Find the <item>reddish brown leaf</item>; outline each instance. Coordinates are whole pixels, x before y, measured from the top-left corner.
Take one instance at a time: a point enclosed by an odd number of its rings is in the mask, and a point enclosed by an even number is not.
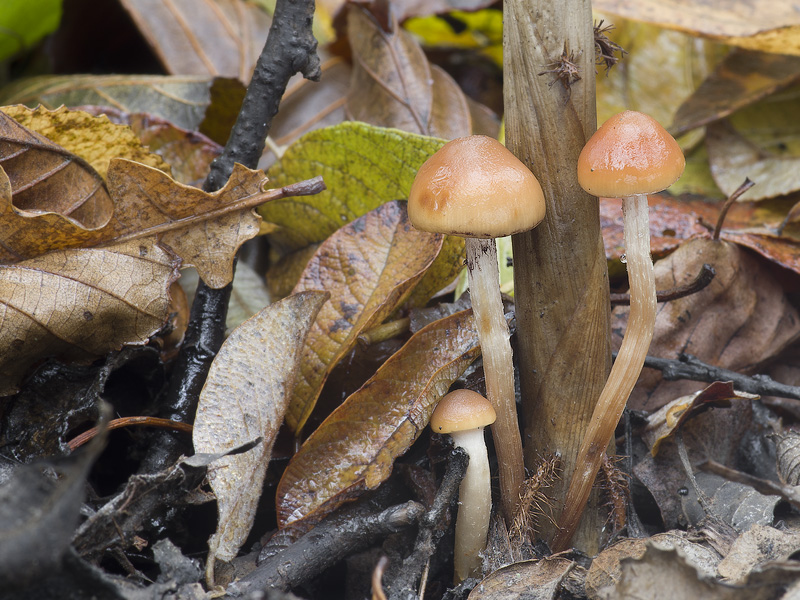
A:
[[[435,259],[442,247],[443,236],[419,231],[413,228],[408,220],[405,204],[395,201],[383,205],[342,228],[322,243],[308,264],[294,292],[319,289],[331,292],[332,300],[323,307],[308,337],[301,364],[301,371],[286,418],[288,425],[297,433],[308,419],[330,370],[355,344],[359,333],[368,327],[379,324],[399,306]]]
[[[478,355],[480,350],[476,327],[470,311],[463,311],[430,324],[418,332],[376,372],[374,376],[332,413],[308,439],[287,466],[277,490],[278,526],[283,527],[303,519],[314,522],[367,489],[374,489],[390,475],[395,458],[403,454],[416,439],[427,424],[435,405],[451,384]]]

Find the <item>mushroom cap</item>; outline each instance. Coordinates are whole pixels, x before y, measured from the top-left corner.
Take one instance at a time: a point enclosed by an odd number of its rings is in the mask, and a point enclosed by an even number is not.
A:
[[[409,197],[408,212],[411,223],[419,230],[474,238],[496,238],[533,229],[544,217],[545,205],[542,189],[537,179],[524,164],[498,141],[487,136],[474,135],[449,141],[427,160],[420,168],[413,183]]]
[[[679,146],[672,136],[652,117],[636,111],[624,111],[608,119],[587,142],[578,159],[578,180],[582,188],[592,195],[600,197],[621,197],[658,192],[667,188],[682,175],[685,165],[685,159]]]
[[[433,413],[430,422],[433,431],[444,434],[479,428],[492,424],[496,418],[496,413],[490,402],[479,393],[466,389],[457,389],[447,394],[441,399]]]

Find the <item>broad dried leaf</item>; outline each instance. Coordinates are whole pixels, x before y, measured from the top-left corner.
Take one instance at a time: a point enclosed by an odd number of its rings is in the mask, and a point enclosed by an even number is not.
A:
[[[388,202],[339,230],[320,246],[301,277],[293,292],[321,289],[331,292],[332,300],[323,307],[306,341],[299,376],[286,418],[287,423],[296,433],[302,428],[312,411],[327,376],[339,360],[353,348],[362,331],[383,321],[398,307],[434,260],[442,248],[443,235],[417,231],[408,220],[405,203]]]
[[[694,128],[699,127],[728,116],[734,112],[792,83],[800,77],[800,57],[741,50],[730,53],[718,66],[714,71],[680,107],[677,112],[670,128],[672,135],[680,135]]]
[[[386,202],[407,198],[417,171],[424,161],[443,145],[443,140],[421,136],[393,129],[387,129],[356,122],[347,122],[339,125],[314,131],[304,136],[290,147],[279,162],[269,169],[268,176],[275,187],[323,174],[327,189],[313,197],[299,197],[273,201],[260,207],[259,212],[266,221],[280,227],[270,233],[270,241],[285,253],[323,241],[339,228]],[[463,256],[464,239],[449,235],[445,240],[441,258],[437,258],[420,283],[422,289],[439,290],[452,281],[454,255]],[[414,299],[419,305],[428,299],[415,294]]]
[[[109,244],[122,239],[158,234],[162,242],[168,245],[189,265],[196,266],[207,285],[220,288],[231,280],[233,255],[241,244],[258,233],[260,218],[248,207],[246,202],[257,203],[264,178],[262,171],[251,171],[237,164],[226,186],[220,191],[210,194],[196,188],[179,184],[159,170],[126,160],[113,159],[108,174],[108,187],[116,207],[111,219],[103,228],[90,230],[59,214],[51,213],[34,215],[15,210],[11,203],[10,193],[0,193],[0,237],[3,241],[0,260],[13,261],[40,255],[53,250]]]
[[[15,393],[17,384],[35,362],[46,356],[66,357],[72,360],[90,360],[119,348],[125,343],[143,343],[165,323],[168,314],[170,284],[178,277],[176,257],[155,245],[153,239],[145,239],[99,249],[86,249],[55,252],[9,266],[0,267],[0,304],[3,308],[0,329],[0,396]]]
[[[725,580],[731,583],[744,584],[748,575],[752,572],[772,561],[779,561],[791,556],[800,549],[800,534],[796,529],[784,531],[776,528],[760,525],[756,525],[742,533],[734,542],[729,552],[718,565],[718,573]]]
[[[263,47],[271,22],[270,16],[255,5],[236,0],[122,0],[122,4],[136,23],[139,29],[169,73],[179,75],[189,74],[236,77],[245,82],[249,80],[256,61]]]
[[[44,136],[49,140],[87,162],[102,178],[106,180],[110,159],[115,158],[123,158],[150,166],[170,174],[170,167],[160,156],[150,151],[130,128],[113,123],[105,116],[94,116],[84,111],[70,110],[63,106],[53,111],[40,107],[33,109],[21,105],[2,107],[3,112],[28,129]]]
[[[723,230],[721,237],[725,240],[750,249],[779,265],[796,273],[800,274],[800,240],[777,236],[767,231],[739,231]]]
[[[220,85],[242,87],[241,83],[228,79],[214,79],[203,76],[109,75],[95,76],[91,75],[71,76],[41,76],[20,80],[0,90],[0,106],[19,103],[34,107],[40,105],[50,109],[55,109],[62,105],[69,107],[89,105],[96,106],[110,106],[118,110],[130,113],[143,112],[159,116],[184,129],[195,130],[199,127],[212,100],[211,88]]]
[[[87,163],[41,135],[27,129],[0,110],[0,168],[5,171],[10,187],[8,192],[9,204],[12,199],[17,209],[38,213],[43,211],[56,212],[80,222],[87,228],[96,228],[107,224],[113,210],[113,205],[100,175]]]
[[[654,336],[649,352],[653,356],[676,359],[681,352],[694,355],[704,362],[737,371],[749,372],[774,357],[800,335],[800,316],[788,301],[780,284],[751,254],[731,243],[695,238],[683,244],[674,252],[654,265],[657,289],[667,289],[686,284],[697,276],[703,263],[712,265],[717,273],[709,286],[692,295],[659,305]],[[703,384],[686,381],[665,382],[658,371],[645,369],[629,401],[630,408],[652,411],[679,397],[688,395],[702,388]],[[619,346],[629,307],[616,307],[612,317],[612,343]]]
[[[746,176],[757,184],[740,197],[738,201],[759,200],[781,196],[800,189],[800,144],[797,140],[800,136],[800,106],[795,97],[798,88],[794,87],[785,93],[770,98],[739,111],[728,120],[716,122],[707,127],[706,140],[711,171],[718,186],[728,196],[739,187]]]
[[[538,560],[521,561],[513,563],[494,571],[484,578],[469,594],[468,600],[554,600],[559,597],[562,589],[562,583],[575,566],[574,561],[559,557],[554,557]]]
[[[656,455],[662,441],[673,435],[687,420],[713,406],[728,407],[732,399],[747,400],[759,399],[759,396],[735,391],[732,382],[715,382],[699,392],[676,399],[650,414],[647,419],[647,424],[642,434],[642,439],[650,449],[652,456]]]
[[[254,450],[220,459],[208,473],[209,482],[217,498],[219,517],[216,531],[209,541],[209,561],[217,557],[226,561],[233,559],[244,542],[252,525],[270,458],[273,444],[288,404],[305,338],[320,308],[330,295],[324,292],[309,291],[292,295],[267,307],[235,329],[222,346],[212,365],[206,382],[200,395],[193,433],[195,453],[220,453],[260,437],[262,441]]]
[[[391,21],[392,31],[386,32],[366,10],[352,4],[348,14],[348,35],[352,50],[354,64],[347,110],[350,119],[387,127],[393,127],[415,133],[450,139],[469,135],[472,129],[470,112],[464,94],[450,76],[438,68],[431,68],[424,53],[412,36],[398,27],[396,21]]]
[[[404,453],[424,429],[437,402],[480,352],[477,331],[471,311],[463,311],[433,323],[413,335],[406,344],[380,367],[374,376],[332,413],[306,441],[287,467],[277,489],[278,526],[283,527],[303,519],[316,521],[364,490],[377,488],[391,473],[394,459]]]
[[[702,35],[723,43],[761,51],[796,55],[800,54],[800,14],[793,3],[785,2],[776,3],[769,0],[731,0],[724,2],[707,2],[699,3],[692,0],[640,0],[633,2],[626,0],[596,0],[593,4],[593,9],[615,14],[626,18],[647,22],[697,35]]]

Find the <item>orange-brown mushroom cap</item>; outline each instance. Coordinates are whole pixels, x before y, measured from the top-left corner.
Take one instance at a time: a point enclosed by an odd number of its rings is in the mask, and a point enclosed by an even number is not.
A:
[[[672,136],[652,117],[636,111],[624,111],[608,119],[587,142],[578,159],[578,180],[583,189],[594,196],[603,197],[621,197],[653,193],[666,189],[680,177],[685,167],[685,159],[679,146]]]
[[[414,227],[423,231],[478,238],[494,238],[526,231],[536,226],[544,218],[545,210],[544,196],[539,182],[526,166],[498,141],[486,136],[474,135],[449,141],[425,162],[419,170],[411,188],[408,207],[409,218]]]
[[[496,416],[495,410],[487,399],[478,393],[467,389],[458,389],[449,393],[442,398],[433,413],[430,422],[431,428],[436,432],[443,434],[473,429],[490,425],[495,422]]]

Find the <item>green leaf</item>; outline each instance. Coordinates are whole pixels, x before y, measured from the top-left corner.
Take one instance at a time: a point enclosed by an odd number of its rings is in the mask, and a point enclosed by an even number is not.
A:
[[[44,37],[57,29],[61,18],[62,10],[61,0],[3,0],[2,7],[0,11],[0,62],[30,48]]]

